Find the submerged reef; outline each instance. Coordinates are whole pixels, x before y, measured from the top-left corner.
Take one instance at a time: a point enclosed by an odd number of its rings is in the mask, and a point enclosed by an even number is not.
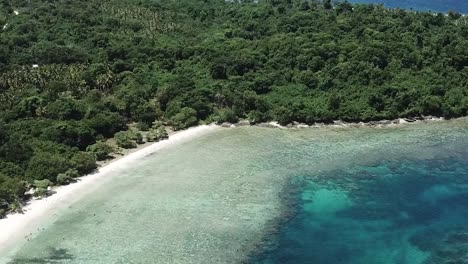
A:
[[[334,170],[315,175],[296,177],[301,179],[300,191],[289,192],[296,201],[295,214],[290,214],[288,219],[276,233],[267,239],[276,241],[275,248],[270,248],[252,258],[252,263],[303,263],[307,261],[317,263],[369,263],[442,264],[468,263],[468,228],[465,220],[468,216],[468,206],[465,202],[468,197],[468,163],[459,157],[439,160],[412,160],[384,162],[376,166],[354,166],[346,170]],[[389,262],[381,262],[384,257]]]

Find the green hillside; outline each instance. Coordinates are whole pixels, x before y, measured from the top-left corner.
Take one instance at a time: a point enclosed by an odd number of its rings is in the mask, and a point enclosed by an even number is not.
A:
[[[255,122],[278,120],[282,125],[294,121],[309,123],[337,120],[362,121],[431,115],[453,117],[468,115],[468,18],[455,13],[443,14],[421,13],[393,10],[371,5],[331,4],[330,2],[281,0],[229,2],[221,0],[167,0],[163,1],[137,0],[0,0],[0,214],[20,208],[26,189],[33,185],[43,192],[50,184],[68,184],[76,177],[96,169],[96,160],[106,159],[112,150],[112,141],[123,147],[133,147],[142,141],[141,130],[154,140],[164,137],[164,125],[182,129],[203,122],[236,122],[240,117]]]

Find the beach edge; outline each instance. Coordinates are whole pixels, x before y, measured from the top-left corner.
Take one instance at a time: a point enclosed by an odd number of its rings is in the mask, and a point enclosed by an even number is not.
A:
[[[15,252],[21,246],[34,236],[38,229],[51,214],[70,203],[83,193],[90,187],[99,182],[99,180],[110,173],[127,168],[133,165],[134,162],[147,156],[171,146],[192,140],[196,138],[217,130],[219,126],[212,124],[193,127],[173,133],[169,139],[156,142],[117,158],[105,164],[94,172],[77,178],[77,182],[67,185],[57,186],[52,189],[54,194],[46,198],[30,200],[23,209],[23,213],[12,213],[0,220],[0,263],[7,263]]]

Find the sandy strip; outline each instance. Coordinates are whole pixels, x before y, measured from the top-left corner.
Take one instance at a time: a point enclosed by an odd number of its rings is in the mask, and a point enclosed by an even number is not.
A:
[[[53,215],[58,208],[62,208],[67,205],[82,193],[86,191],[100,181],[105,175],[134,165],[135,162],[144,157],[174,144],[185,142],[219,128],[215,125],[201,125],[201,126],[190,128],[186,130],[175,133],[167,140],[157,142],[113,161],[99,169],[98,172],[79,178],[78,182],[65,186],[60,186],[53,189],[56,193],[47,198],[38,200],[32,200],[28,205],[24,207],[24,214],[17,213],[8,215],[7,218],[0,220],[0,263],[4,254],[10,253],[27,241],[28,237],[35,234],[45,219]]]

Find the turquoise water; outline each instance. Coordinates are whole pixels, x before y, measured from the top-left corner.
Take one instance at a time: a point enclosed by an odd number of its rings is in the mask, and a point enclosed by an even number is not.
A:
[[[467,200],[468,119],[378,128],[360,127],[335,127],[300,129],[272,129],[256,127],[242,127],[231,129],[219,129],[186,142],[178,143],[105,176],[98,183],[52,212],[37,224],[39,228],[7,250],[0,248],[0,264],[45,263],[100,264],[117,263],[160,264],[183,263],[206,264],[255,262],[259,263],[378,264],[463,263],[456,259],[468,253],[467,208],[463,203]]]
[[[349,2],[358,3],[368,3],[383,4],[388,7],[393,8],[398,8],[419,10],[426,11],[442,12],[455,11],[462,13],[468,13],[468,1],[464,0],[352,0]]]
[[[368,263],[379,264],[465,263],[468,243],[468,155],[455,158],[419,161],[406,160],[381,163],[375,166],[355,166],[346,170],[338,170],[313,177],[307,177],[299,181],[300,191],[292,198],[298,202],[297,214],[281,228],[276,238],[278,242],[277,248],[256,258],[255,263],[265,263],[364,264]]]

